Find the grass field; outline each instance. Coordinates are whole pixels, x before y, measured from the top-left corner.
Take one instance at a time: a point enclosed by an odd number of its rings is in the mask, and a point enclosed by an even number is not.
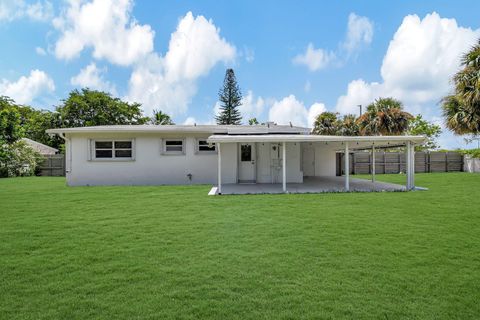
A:
[[[112,187],[66,187],[63,178],[34,178],[0,179],[0,319],[174,319],[195,319],[199,318],[238,319],[350,318],[355,319],[477,319],[480,315],[480,175],[461,173],[417,174],[416,183],[431,189],[424,192],[231,196],[207,197],[210,186]],[[386,181],[404,183],[405,176],[377,176]]]

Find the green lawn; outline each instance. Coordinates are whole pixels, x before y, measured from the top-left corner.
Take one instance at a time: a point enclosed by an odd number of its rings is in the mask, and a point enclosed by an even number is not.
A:
[[[34,178],[0,179],[0,319],[7,319],[140,319],[195,319],[199,318],[238,319],[348,318],[353,319],[478,319],[480,312],[480,175],[461,173],[417,174],[417,185],[428,187],[430,191],[416,192],[284,195],[206,196],[210,186],[112,187],[66,187],[63,178]],[[377,178],[404,183],[405,176],[394,175]]]

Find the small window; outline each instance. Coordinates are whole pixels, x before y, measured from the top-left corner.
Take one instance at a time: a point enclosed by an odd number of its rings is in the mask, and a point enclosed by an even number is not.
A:
[[[164,140],[164,152],[168,154],[183,154],[184,152],[184,140],[180,139],[168,139]]]
[[[252,159],[252,149],[251,151],[252,146],[250,145],[241,145],[241,161],[251,161]]]
[[[94,153],[95,159],[133,159],[133,145],[132,140],[124,140],[120,141],[94,141]]]
[[[198,149],[197,149],[199,153],[215,153],[216,151],[216,147],[215,143],[208,143],[207,140],[203,139],[199,139],[198,142]]]

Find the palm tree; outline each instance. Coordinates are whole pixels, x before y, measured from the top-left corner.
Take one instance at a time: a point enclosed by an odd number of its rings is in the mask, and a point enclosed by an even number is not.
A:
[[[172,125],[174,124],[169,115],[159,110],[155,110],[153,111],[153,115],[151,118],[150,122],[151,124],[160,125]]]
[[[446,126],[456,134],[461,135],[465,134],[480,135],[480,38],[478,43],[468,52],[463,55],[461,62],[462,69],[456,73],[453,79],[455,87],[455,94],[447,96],[442,99],[442,108]]]
[[[317,116],[314,123],[313,134],[322,135],[337,135],[341,124],[337,117],[338,113],[328,112],[323,112]]]
[[[357,118],[355,115],[351,114],[347,114],[346,116],[345,114],[340,124],[339,134],[343,136],[358,136],[359,134],[359,126],[357,122]]]
[[[410,113],[403,111],[403,106],[401,102],[393,98],[379,98],[369,105],[367,107],[367,111],[357,119],[357,124],[360,126],[360,135],[399,135],[404,133],[408,128],[409,121],[414,118]]]

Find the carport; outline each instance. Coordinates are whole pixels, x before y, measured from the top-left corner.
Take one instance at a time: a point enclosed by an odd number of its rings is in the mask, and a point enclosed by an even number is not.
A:
[[[325,192],[374,191],[407,191],[415,189],[414,168],[414,146],[420,144],[426,139],[422,136],[329,136],[296,134],[282,135],[271,135],[213,135],[208,138],[208,142],[216,145],[218,153],[218,184],[212,188],[210,194],[242,194],[265,193],[302,193]],[[257,183],[253,181],[247,184],[238,183],[222,183],[222,145],[233,143],[273,143],[281,146],[281,183]],[[379,148],[385,149],[392,148],[404,148],[406,155],[406,181],[405,186],[383,183],[375,181],[375,170],[372,171],[371,181],[360,179],[351,179],[349,171],[350,160],[349,156],[350,152],[356,150],[367,150],[373,153]],[[287,182],[288,168],[286,146],[291,143],[312,146],[322,155],[322,150],[325,150],[344,153],[344,177],[337,177],[330,175],[323,176],[320,172],[312,177],[306,177],[299,183],[291,183]],[[326,159],[314,159],[315,166],[327,166],[335,163],[335,157]]]

